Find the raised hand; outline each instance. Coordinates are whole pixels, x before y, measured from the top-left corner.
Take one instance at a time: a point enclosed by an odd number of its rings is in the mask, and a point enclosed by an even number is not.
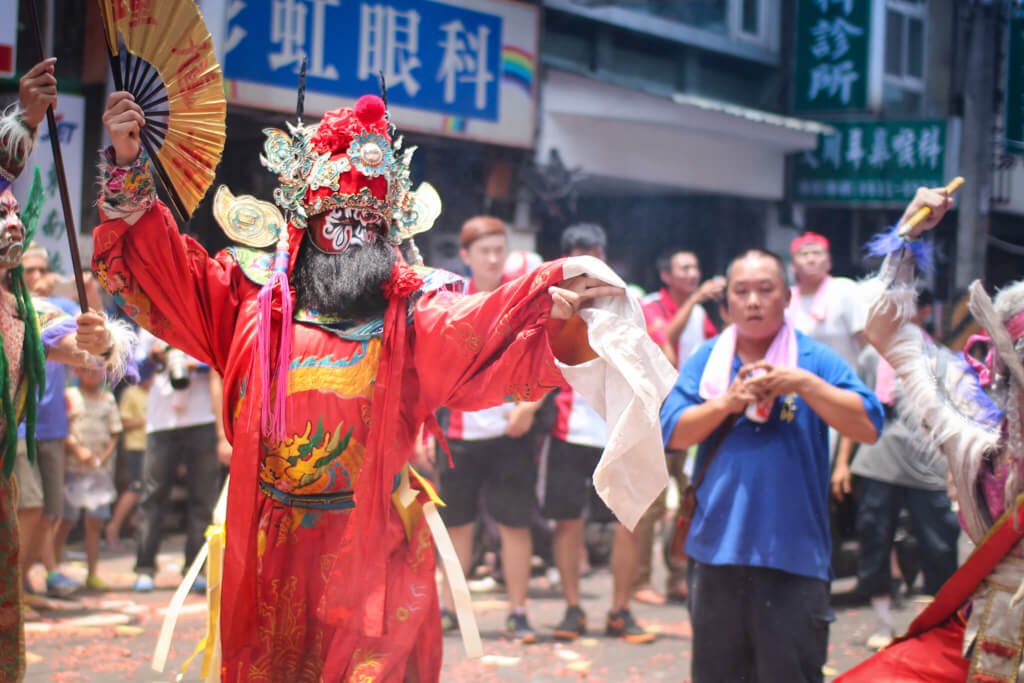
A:
[[[551,318],[566,320],[572,317],[584,306],[594,299],[606,296],[622,296],[626,293],[623,288],[609,285],[598,279],[587,276],[576,276],[549,288],[549,293],[552,298]]]
[[[726,285],[726,281],[724,277],[720,276],[716,276],[707,280],[701,284],[697,291],[698,301],[703,302],[711,300],[720,300],[724,292]]]
[[[52,106],[56,109],[57,101],[57,81],[54,74],[56,58],[50,57],[34,65],[19,81],[19,98],[22,111],[22,118],[31,128],[36,128],[46,116],[47,107]]]
[[[914,198],[907,207],[899,222],[901,226],[921,208],[928,207],[932,212],[912,229],[908,236],[912,238],[916,238],[926,231],[935,227],[953,204],[953,199],[949,196],[946,188],[926,188],[922,187],[917,190]]]
[[[102,118],[115,152],[115,163],[121,167],[133,163],[138,156],[141,144],[140,135],[140,129],[145,123],[145,117],[141,108],[135,103],[134,98],[128,91],[117,91],[110,95]]]

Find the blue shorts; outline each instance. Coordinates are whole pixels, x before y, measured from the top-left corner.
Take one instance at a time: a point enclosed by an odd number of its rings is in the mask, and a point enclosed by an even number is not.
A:
[[[88,517],[103,520],[107,520],[111,518],[111,510],[109,504],[103,504],[95,508],[91,509],[83,507],[73,507],[65,498],[63,510],[63,519],[67,521],[77,522],[83,513]]]
[[[98,519],[105,520],[111,518],[110,502],[116,494],[108,473],[104,471],[81,472],[65,471],[63,515],[64,520],[76,522],[84,512],[86,516]],[[83,499],[91,499],[93,502],[83,502]],[[75,495],[68,495],[73,491]]]

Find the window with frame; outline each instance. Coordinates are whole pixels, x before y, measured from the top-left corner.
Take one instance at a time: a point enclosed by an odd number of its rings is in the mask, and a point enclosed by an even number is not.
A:
[[[780,0],[729,0],[731,34],[734,38],[746,43],[757,45],[772,50],[777,50],[779,38],[781,5]]]
[[[624,9],[650,14],[668,20],[711,32],[759,43],[767,42],[767,32],[770,28],[766,20],[769,12],[778,10],[778,3],[772,0],[676,0],[667,2],[663,0],[639,0],[624,2],[619,5]]]
[[[622,8],[648,14],[696,28],[724,35],[727,33],[727,17],[729,0],[689,0],[685,2],[666,2],[662,0],[640,0],[636,2],[623,3]]]
[[[737,6],[736,11],[738,15],[736,27],[738,32],[741,36],[752,38],[759,40],[763,38],[764,26],[763,28],[762,11],[765,0],[734,0]]]
[[[920,113],[925,85],[927,18],[927,0],[887,0],[885,12],[885,40],[883,98],[886,111],[894,114],[915,115]]]

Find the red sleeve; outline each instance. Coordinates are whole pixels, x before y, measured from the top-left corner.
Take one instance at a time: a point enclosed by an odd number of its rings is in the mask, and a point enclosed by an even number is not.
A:
[[[668,342],[665,334],[665,330],[668,321],[662,313],[660,304],[657,302],[650,302],[642,305],[642,309],[648,334],[654,343],[661,346]]]
[[[551,303],[548,287],[563,280],[561,262],[553,262],[507,283],[493,291],[464,296],[442,291],[428,293],[420,299],[415,308],[415,337],[414,362],[420,383],[423,408],[428,411],[443,405],[462,410],[477,410],[509,401],[534,401],[562,382],[561,373],[557,370],[545,324],[549,319]]]
[[[215,259],[193,238],[180,234],[168,208],[162,202],[158,202],[132,226],[120,219],[105,221],[94,230],[94,254],[92,266],[100,282],[122,309],[140,325],[173,346],[210,365],[222,374],[226,363],[239,307],[238,286],[242,274],[230,256],[223,252]]]

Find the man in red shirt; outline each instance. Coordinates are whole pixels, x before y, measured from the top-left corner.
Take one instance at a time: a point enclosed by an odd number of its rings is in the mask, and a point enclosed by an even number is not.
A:
[[[635,564],[637,553],[634,534],[619,522],[594,490],[592,476],[608,439],[605,420],[566,381],[555,400],[558,413],[542,457],[544,472],[542,515],[555,521],[553,553],[566,603],[566,614],[553,632],[554,639],[571,642],[586,632],[586,616],[581,607],[580,580],[580,553],[584,546],[585,518],[595,522],[614,523],[614,537],[611,558],[613,581],[611,608],[607,615],[605,634],[632,643],[649,643],[655,640],[655,634],[644,629],[635,619],[630,609],[631,579],[636,573]],[[600,226],[588,222],[568,226],[560,238],[563,256],[591,256],[604,261],[606,255],[607,235]]]
[[[701,273],[698,260],[694,252],[677,250],[662,255],[657,261],[660,277],[664,286],[659,292],[648,295],[643,301],[643,309],[650,336],[677,367],[681,366],[691,351],[703,341],[716,335],[717,330],[702,305],[709,300],[721,298],[725,284],[724,278],[717,276],[700,283]]]
[[[720,297],[724,290],[724,278],[717,276],[700,283],[701,273],[698,259],[693,252],[682,250],[668,250],[658,258],[657,265],[664,288],[645,297],[642,306],[649,335],[676,367],[680,367],[699,344],[717,334],[716,327],[701,304]],[[655,522],[664,516],[666,509],[664,493],[651,506],[634,530],[638,552],[637,569],[634,585],[634,599],[651,604],[663,604],[666,598],[654,589],[651,583],[651,572]],[[667,589],[668,600],[681,601],[687,598],[685,561],[673,566],[670,562]],[[670,473],[675,479],[681,492],[688,482],[683,470],[687,452],[671,452],[667,454]]]

